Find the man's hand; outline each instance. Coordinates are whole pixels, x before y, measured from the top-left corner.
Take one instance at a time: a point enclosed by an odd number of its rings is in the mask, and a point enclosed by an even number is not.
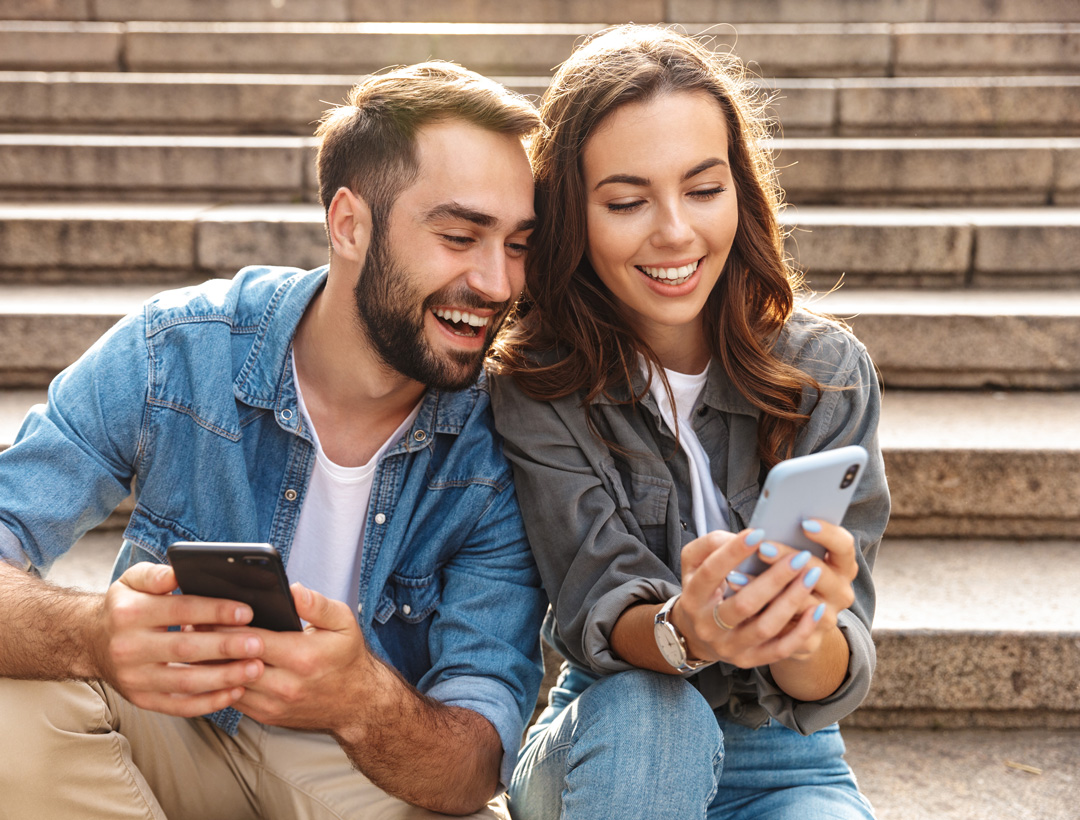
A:
[[[383,676],[391,673],[371,656],[353,612],[346,604],[328,598],[297,583],[291,588],[298,615],[309,624],[303,632],[259,632],[266,647],[261,658],[267,666],[259,681],[252,682],[235,706],[245,714],[264,724],[337,732],[358,718],[357,702],[369,709],[374,705],[372,699],[385,695],[385,688],[378,685]]]
[[[206,631],[207,626],[239,627],[251,621],[253,613],[247,605],[220,599],[170,594],[178,587],[172,567],[141,562],[130,568],[107,590],[95,621],[88,626],[93,668],[86,677],[101,677],[138,707],[178,716],[191,717],[213,712],[236,703],[244,694],[245,688],[263,675],[263,641],[258,630]],[[196,626],[195,630],[169,631],[169,626]]]

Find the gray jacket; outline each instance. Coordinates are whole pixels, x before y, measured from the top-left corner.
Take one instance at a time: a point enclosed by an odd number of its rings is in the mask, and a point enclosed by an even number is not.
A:
[[[662,422],[653,397],[647,393],[637,407],[600,398],[593,406],[596,429],[626,452],[613,451],[589,430],[579,394],[548,403],[527,398],[509,376],[494,378],[491,391],[497,425],[513,468],[526,530],[551,602],[544,628],[545,639],[572,664],[601,675],[633,668],[614,654],[610,644],[611,629],[623,611],[637,602],[661,603],[680,591],[680,551],[694,537],[688,460]],[[877,433],[881,399],[874,368],[865,348],[850,333],[805,311],[797,311],[780,335],[776,348],[780,356],[827,386],[816,406],[814,390],[803,398],[803,410],[813,412],[796,443],[795,456],[859,443],[871,454],[862,481],[843,523],[859,545],[859,573],[854,584],[856,602],[838,617],[852,652],[846,680],[832,696],[815,702],[796,701],[777,687],[766,666],[746,671],[722,662],[699,671],[693,681],[714,709],[726,709],[731,718],[754,727],[771,717],[806,735],[845,717],[859,705],[868,691],[876,657],[870,633],[875,603],[871,569],[891,509]],[[742,530],[752,514],[766,471],[756,452],[758,410],[737,392],[714,360],[693,418],[693,427],[710,459],[712,476],[728,500],[732,531]]]

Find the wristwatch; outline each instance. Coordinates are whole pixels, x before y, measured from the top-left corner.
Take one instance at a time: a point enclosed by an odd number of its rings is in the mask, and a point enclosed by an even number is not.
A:
[[[685,639],[674,625],[669,620],[670,613],[680,596],[681,592],[668,600],[654,618],[654,634],[657,645],[662,655],[667,662],[681,673],[694,671],[708,664],[708,661],[692,659],[688,657]]]

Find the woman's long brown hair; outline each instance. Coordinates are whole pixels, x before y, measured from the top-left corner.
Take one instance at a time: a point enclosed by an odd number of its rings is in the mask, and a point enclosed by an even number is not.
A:
[[[758,453],[768,467],[790,455],[797,433],[809,418],[799,410],[804,389],[821,390],[815,379],[781,360],[772,352],[777,336],[793,310],[798,276],[786,262],[777,215],[781,195],[773,163],[765,145],[767,137],[763,103],[735,57],[713,53],[695,39],[656,26],[622,26],[589,39],[561,66],[542,101],[541,114],[548,129],[533,141],[530,151],[535,176],[538,223],[527,262],[525,297],[493,351],[501,371],[511,373],[525,394],[537,400],[551,400],[583,391],[586,410],[598,396],[630,384],[639,352],[662,377],[664,372],[654,353],[624,317],[620,305],[597,276],[586,257],[586,201],[581,164],[584,145],[598,126],[620,106],[672,92],[705,92],[715,100],[725,116],[729,139],[729,163],[737,193],[738,227],[727,262],[703,309],[704,327],[710,351],[737,390],[759,410]],[[533,353],[555,350],[559,361],[542,364]]]

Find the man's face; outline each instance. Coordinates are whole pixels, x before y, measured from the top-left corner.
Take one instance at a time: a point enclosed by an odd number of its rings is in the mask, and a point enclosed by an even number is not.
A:
[[[524,255],[534,219],[532,174],[520,140],[459,121],[428,125],[417,134],[419,173],[416,181],[401,193],[394,204],[387,225],[374,225],[365,262],[354,291],[361,326],[380,358],[393,369],[418,382],[441,389],[460,390],[475,382],[498,326],[524,287]]]

